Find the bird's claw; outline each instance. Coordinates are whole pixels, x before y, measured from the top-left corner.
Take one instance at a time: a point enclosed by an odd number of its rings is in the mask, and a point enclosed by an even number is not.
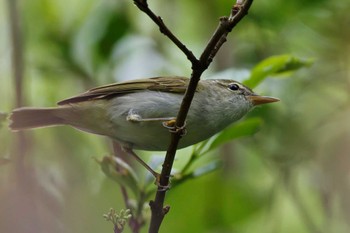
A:
[[[156,176],[155,175],[156,180],[155,181],[155,185],[157,185],[159,193],[160,192],[165,192],[171,188],[170,181],[170,180],[169,178],[169,183],[166,185],[161,185],[160,182],[160,178],[161,176],[158,172]],[[172,177],[171,175],[170,177]]]
[[[186,121],[183,126],[179,127],[176,124],[176,119],[171,119],[173,120],[165,121],[162,123],[165,128],[170,129],[168,130],[172,133],[179,133],[182,135],[180,136],[185,136],[187,132],[186,129]]]

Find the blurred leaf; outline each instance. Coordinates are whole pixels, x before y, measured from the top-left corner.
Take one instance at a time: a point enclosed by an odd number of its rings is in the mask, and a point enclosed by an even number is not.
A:
[[[115,181],[120,185],[123,186],[130,188],[134,193],[137,198],[140,194],[139,181],[137,176],[133,169],[126,163],[119,158],[112,156],[104,156],[101,162],[96,160],[100,165],[102,170],[105,174],[108,177]]]
[[[128,30],[130,26],[128,21],[125,15],[119,13],[113,12],[112,13],[105,26],[105,30],[98,42],[98,48],[97,48],[100,56],[103,60],[107,60],[111,54],[113,50],[113,48],[116,42],[125,35]]]
[[[197,178],[208,174],[215,171],[216,170],[221,167],[222,163],[222,161],[220,160],[215,160],[196,168],[192,171],[188,173],[182,174],[183,173],[174,175],[174,179],[171,180],[171,183],[173,187],[177,186],[183,183],[189,179]]]
[[[194,178],[202,176],[210,173],[216,170],[221,167],[222,163],[221,161],[217,160],[215,160],[201,167],[195,169],[191,174],[192,174],[191,177]]]
[[[128,31],[130,24],[126,17],[125,13],[119,8],[117,3],[109,2],[107,1],[97,7],[91,14],[78,32],[73,42],[73,53],[76,63],[86,72],[90,75],[94,73],[100,64],[105,64],[111,53],[116,42]]]
[[[228,184],[224,193],[219,197],[223,200],[218,204],[220,208],[230,216],[230,223],[238,225],[248,221],[260,211],[264,209],[269,203],[271,197],[269,195],[270,193],[260,188],[256,189],[246,184],[247,180],[234,180]]]
[[[259,129],[263,122],[260,118],[248,118],[246,120],[233,125],[219,133],[217,137],[212,141],[207,151],[206,152],[210,151],[227,142],[237,138],[248,136],[255,134]]]
[[[263,80],[270,76],[277,75],[284,73],[295,71],[301,68],[311,66],[314,60],[309,59],[305,59],[297,58],[291,55],[287,54],[285,55],[272,56],[262,61],[257,65],[253,69],[249,78],[243,82],[243,83],[251,88],[253,88],[260,84]]]

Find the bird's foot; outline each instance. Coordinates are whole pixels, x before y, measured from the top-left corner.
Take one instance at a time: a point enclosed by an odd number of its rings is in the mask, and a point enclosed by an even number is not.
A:
[[[180,127],[176,126],[176,119],[171,119],[173,120],[165,121],[162,123],[165,128],[170,129],[168,130],[172,133],[177,133],[175,134],[179,133],[182,135],[180,136],[185,136],[187,132],[186,127],[186,121],[184,125]]]

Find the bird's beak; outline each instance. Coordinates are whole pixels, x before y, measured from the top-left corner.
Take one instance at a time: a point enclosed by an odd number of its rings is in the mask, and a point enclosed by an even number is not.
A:
[[[276,102],[281,101],[277,98],[267,96],[251,95],[252,96],[247,96],[247,97],[253,104],[255,106],[268,103]]]

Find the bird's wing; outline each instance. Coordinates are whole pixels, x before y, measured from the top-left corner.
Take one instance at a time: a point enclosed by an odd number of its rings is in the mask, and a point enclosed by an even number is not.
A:
[[[94,88],[87,91],[81,94],[58,102],[58,105],[62,105],[75,103],[92,100],[103,99],[108,99],[114,97],[118,95],[146,90],[166,92],[180,93],[184,93],[189,83],[189,79],[184,77],[179,77],[157,77],[145,79],[132,80],[132,81],[117,83]]]

